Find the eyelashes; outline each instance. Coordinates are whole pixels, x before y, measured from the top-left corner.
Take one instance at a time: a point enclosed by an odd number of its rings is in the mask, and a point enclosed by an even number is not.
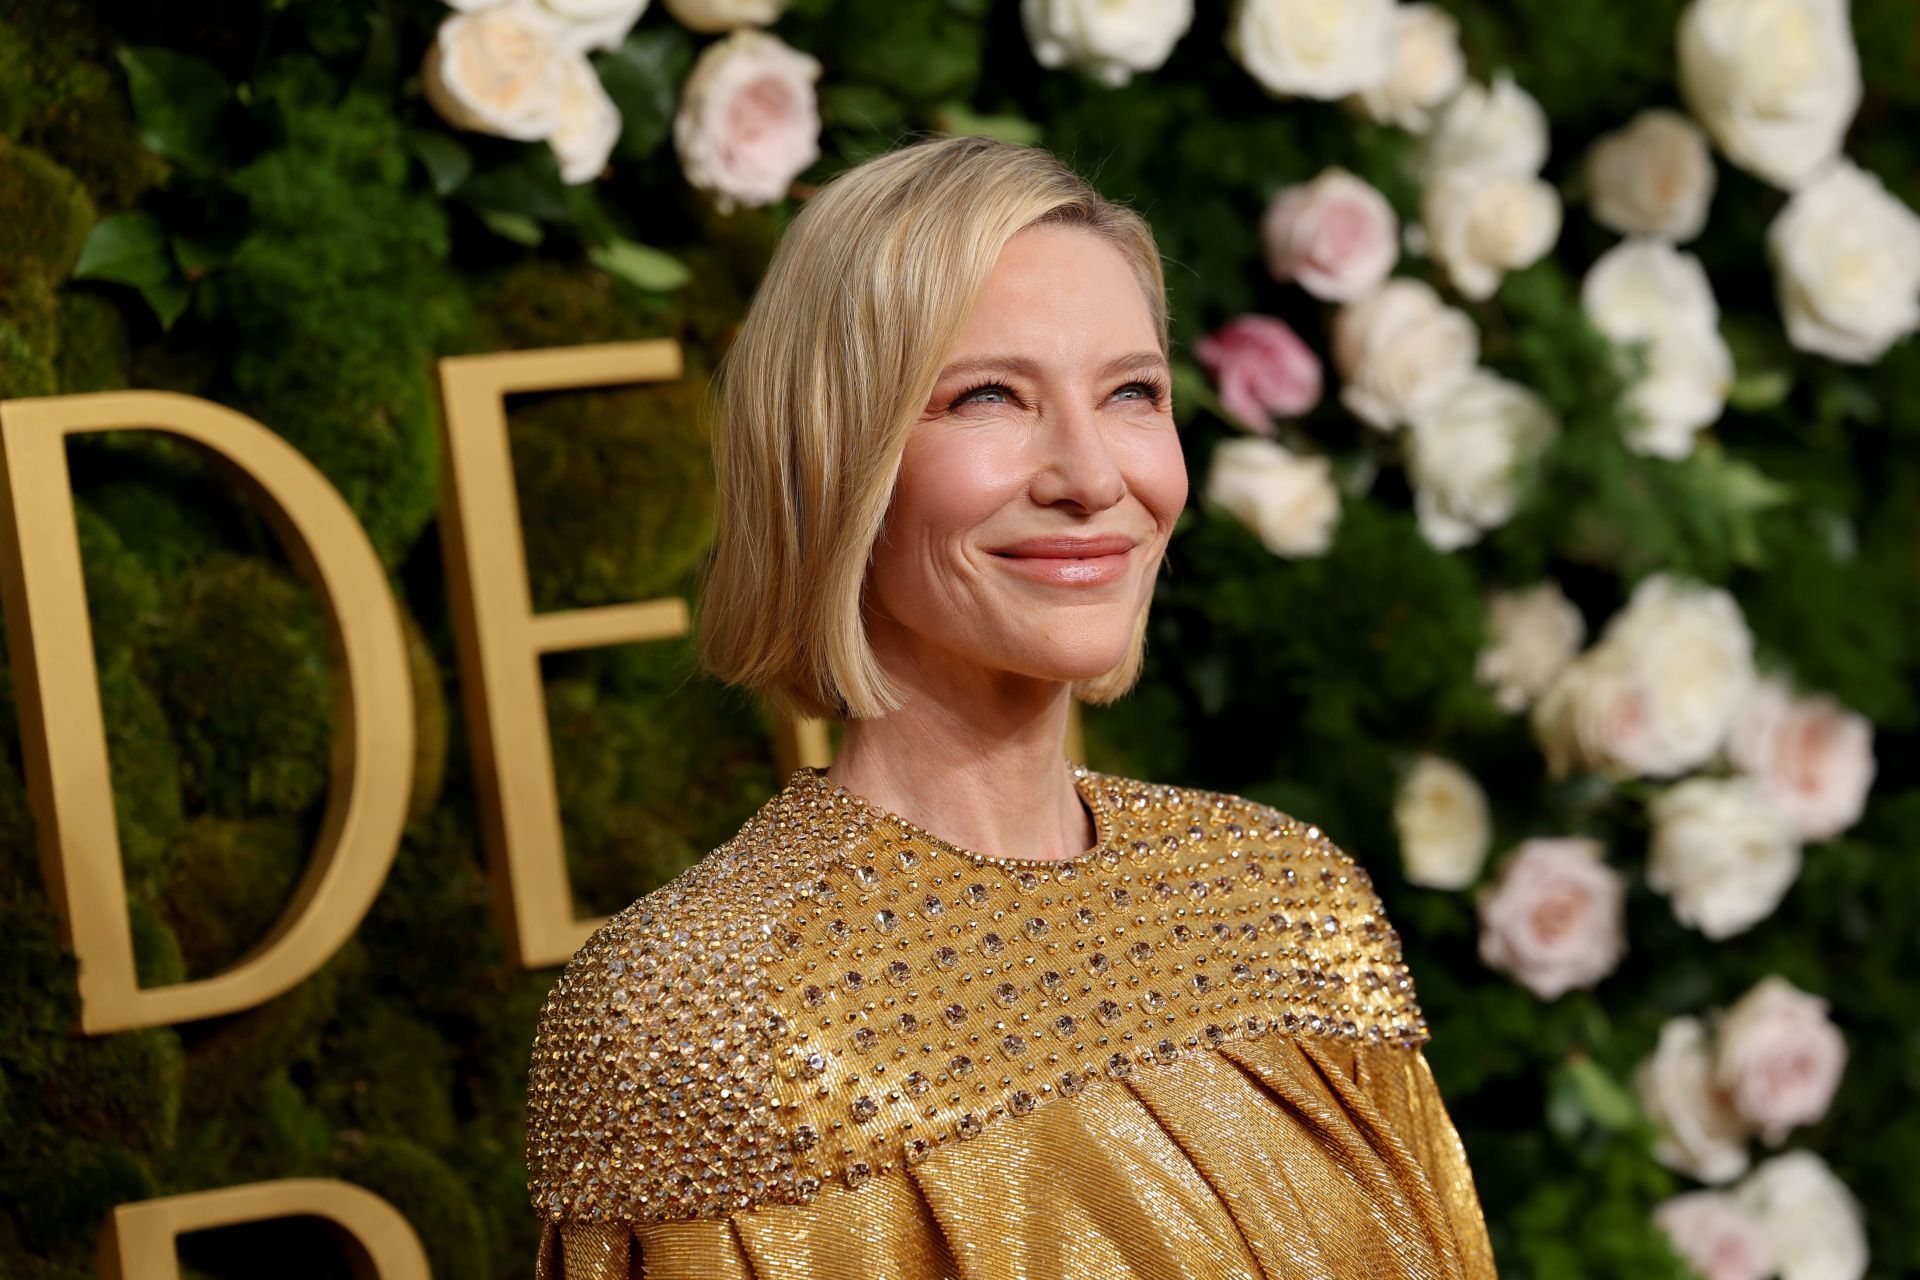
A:
[[[1141,402],[1151,404],[1157,408],[1163,405],[1167,392],[1167,386],[1164,380],[1156,376],[1147,376],[1132,380],[1115,390],[1122,391],[1134,388],[1140,389],[1147,394]],[[972,396],[987,390],[1000,391],[1016,404],[1020,403],[1018,396],[1002,382],[991,378],[974,384],[957,394],[948,405],[949,410],[957,408]]]

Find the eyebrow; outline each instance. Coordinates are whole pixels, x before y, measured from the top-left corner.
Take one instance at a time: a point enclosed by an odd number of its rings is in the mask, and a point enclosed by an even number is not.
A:
[[[1036,362],[1021,355],[988,355],[961,360],[949,364],[940,375],[941,379],[981,373],[1002,371],[1016,373],[1029,378],[1038,378],[1041,374],[1041,366]],[[1123,355],[1112,359],[1098,371],[1097,376],[1105,377],[1146,366],[1165,367],[1165,358],[1157,351],[1141,351]]]

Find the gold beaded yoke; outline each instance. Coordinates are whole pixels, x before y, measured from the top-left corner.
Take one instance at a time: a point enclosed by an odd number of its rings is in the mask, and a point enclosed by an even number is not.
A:
[[[624,1277],[643,1254],[646,1275],[728,1274],[833,1272],[831,1239],[809,1241],[808,1206],[823,1202],[858,1235],[899,1237],[876,1255],[872,1238],[849,1247],[848,1273],[1023,1275],[1034,1265],[1147,1266],[1124,1240],[1064,1242],[1038,1263],[1029,1243],[954,1238],[969,1234],[939,1179],[970,1168],[968,1150],[994,1149],[997,1167],[1106,1109],[1116,1118],[1043,1160],[1071,1179],[1076,1142],[1105,1151],[1086,1187],[1111,1177],[1131,1197],[1141,1176],[1103,1145],[1109,1131],[1186,1152],[1166,1173],[1170,1196],[1209,1186],[1237,1238],[1181,1251],[1183,1274],[1493,1276],[1492,1260],[1465,1159],[1420,1051],[1430,1035],[1395,933],[1364,869],[1316,827],[1236,795],[1131,780],[1074,766],[1074,780],[1095,818],[1096,844],[1076,858],[1055,862],[992,857],[957,848],[803,767],[730,840],[685,873],[604,922],[566,966],[542,1009],[530,1066],[527,1148],[531,1201],[543,1219],[540,1277]],[[1311,1229],[1315,1196],[1346,1195],[1397,1269],[1383,1272],[1370,1244],[1263,1242],[1228,1167],[1211,1174],[1213,1123],[1226,1144],[1254,1142],[1282,1111],[1328,1152],[1329,1169],[1273,1168]],[[1149,1229],[1222,1234],[1197,1199],[1192,1222]],[[1122,1097],[1156,1123],[1152,1136],[1112,1108]],[[688,1247],[702,1222],[715,1232],[712,1256]],[[1171,1159],[1142,1145],[1143,1168]],[[1276,1129],[1266,1148],[1297,1141]]]

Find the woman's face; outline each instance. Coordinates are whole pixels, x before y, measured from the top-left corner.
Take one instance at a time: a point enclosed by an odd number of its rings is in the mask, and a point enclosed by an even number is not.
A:
[[[1146,301],[1123,255],[1105,239],[1084,230],[1043,226],[1025,229],[1010,239],[905,448],[889,513],[872,556],[867,594],[869,636],[890,672],[908,663],[921,674],[914,684],[977,683],[977,675],[1003,673],[1056,682],[1096,677],[1126,660],[1136,620],[1148,603],[1171,530],[1186,501],[1189,480],[1171,410],[1168,366],[1160,351]]]

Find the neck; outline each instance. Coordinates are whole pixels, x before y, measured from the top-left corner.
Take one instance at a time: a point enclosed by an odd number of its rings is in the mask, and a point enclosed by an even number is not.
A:
[[[996,673],[964,690],[927,688],[926,682],[904,681],[910,691],[905,707],[882,717],[848,721],[828,777],[867,801],[904,818],[962,848],[1003,857],[1054,860],[1075,857],[1094,843],[1095,825],[1074,784],[1064,750],[1071,696],[1069,684]]]

